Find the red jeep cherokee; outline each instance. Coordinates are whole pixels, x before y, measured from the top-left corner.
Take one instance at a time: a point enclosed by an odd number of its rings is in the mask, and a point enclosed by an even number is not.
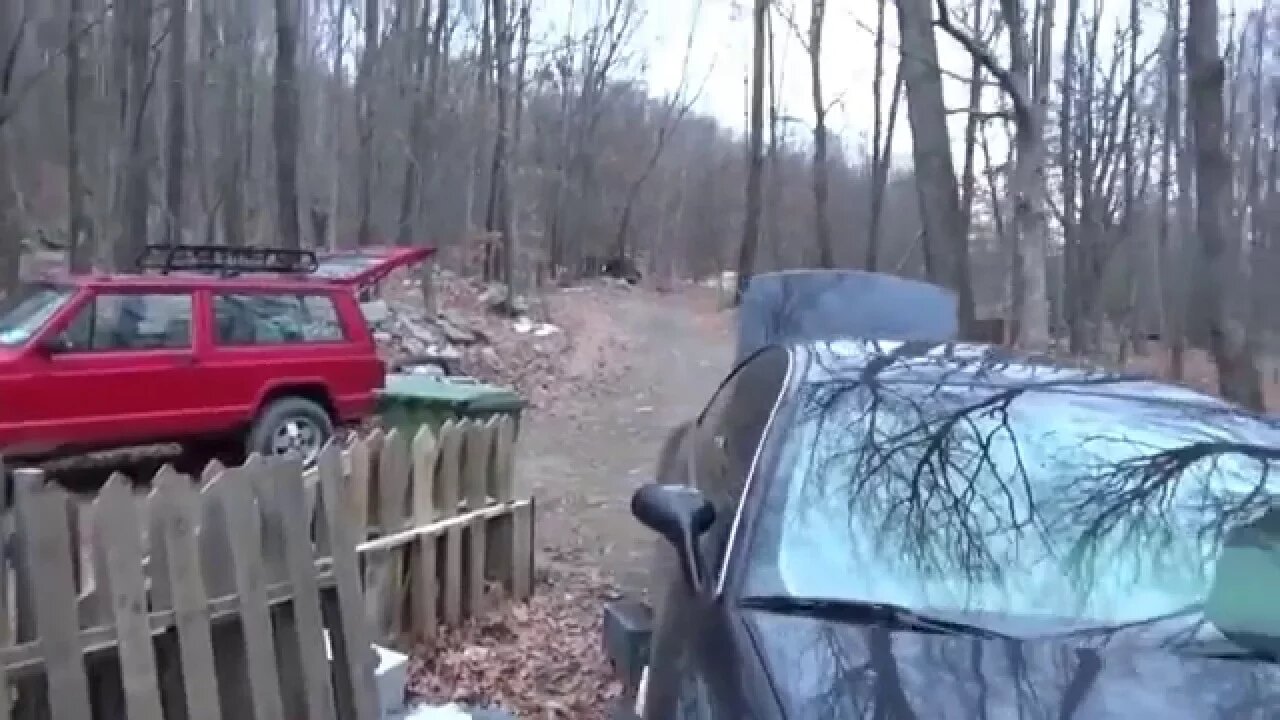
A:
[[[63,454],[174,442],[189,448],[225,447],[229,439],[249,451],[272,455],[298,450],[308,462],[339,426],[368,416],[386,375],[356,295],[397,267],[423,261],[432,251],[427,248],[368,249],[319,257],[308,251],[208,246],[152,246],[138,264],[147,272],[135,275],[92,275],[51,278],[24,288],[0,314],[0,454],[30,460]]]

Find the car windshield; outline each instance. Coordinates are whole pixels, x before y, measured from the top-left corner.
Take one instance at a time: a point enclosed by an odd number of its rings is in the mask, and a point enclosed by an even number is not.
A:
[[[5,301],[0,312],[0,346],[15,347],[25,343],[65,304],[72,294],[71,289],[55,285],[35,285],[23,288],[13,296]]]
[[[1280,606],[1270,600],[1280,588],[1280,511],[1280,432],[1268,422],[1152,383],[1133,382],[1010,387],[866,382],[824,381],[801,387],[793,427],[783,441],[778,472],[749,553],[745,594],[881,602],[984,622],[1007,633],[1040,635],[1154,624],[1161,618],[1195,618],[1196,629],[1280,637]]]

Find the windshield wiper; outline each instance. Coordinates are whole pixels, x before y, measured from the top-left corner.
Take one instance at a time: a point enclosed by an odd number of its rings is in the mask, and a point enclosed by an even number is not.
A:
[[[981,626],[945,619],[919,613],[906,607],[890,603],[828,598],[777,596],[749,596],[739,601],[739,607],[781,614],[799,615],[837,622],[883,626],[890,629],[939,634],[973,636],[988,639],[1013,639],[1012,636]]]

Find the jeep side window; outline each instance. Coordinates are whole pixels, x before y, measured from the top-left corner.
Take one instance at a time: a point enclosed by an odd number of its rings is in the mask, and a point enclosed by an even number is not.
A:
[[[345,333],[332,298],[321,294],[243,293],[215,295],[214,302],[216,340],[219,345],[262,345],[339,342],[345,339]]]
[[[84,306],[60,336],[59,343],[65,352],[116,351],[190,348],[192,344],[192,295],[184,293],[101,293]]]

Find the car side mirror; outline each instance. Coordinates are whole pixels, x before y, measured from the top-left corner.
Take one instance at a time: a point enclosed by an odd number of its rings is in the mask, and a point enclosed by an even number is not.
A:
[[[695,488],[684,485],[650,483],[640,487],[633,494],[631,505],[632,514],[640,522],[666,539],[676,551],[684,579],[695,592],[700,592],[705,588],[706,578],[698,542],[715,521],[714,506]]]
[[[71,349],[63,333],[59,333],[40,340],[36,347],[38,353],[43,356],[48,357],[67,352]]]

